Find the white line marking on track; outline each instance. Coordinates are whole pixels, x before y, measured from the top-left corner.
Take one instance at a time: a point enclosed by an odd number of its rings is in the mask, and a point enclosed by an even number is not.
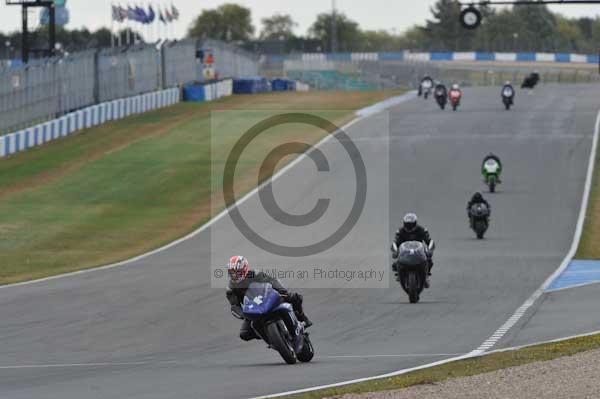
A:
[[[318,358],[376,358],[397,357],[427,357],[450,356],[458,356],[463,354],[455,353],[433,353],[431,354],[389,354],[367,355],[328,355],[318,356]]]
[[[0,286],[0,289],[10,288],[40,283],[62,278],[91,273],[127,265],[167,250],[175,246],[196,236],[225,216],[231,209],[240,205],[246,201],[266,185],[274,181],[283,175],[294,166],[304,159],[307,155],[304,152],[297,157],[271,177],[238,200],[230,207],[225,209],[210,220],[192,232],[164,246],[151,251],[126,260],[111,264],[83,270],[61,274],[44,278]],[[366,109],[355,111],[356,118],[340,128],[340,130],[346,130],[357,123],[382,111],[389,106],[395,106],[416,97],[416,91],[411,91],[402,95],[390,98],[379,103],[367,107],[368,111],[360,113]],[[334,137],[337,132],[335,132],[326,136],[311,148],[313,149],[318,148]]]
[[[494,346],[521,318],[527,311],[534,304],[550,285],[569,265],[576,253],[582,235],[593,179],[600,126],[600,109],[596,117],[593,139],[589,158],[584,190],[574,236],[569,251],[558,268],[542,284],[514,313],[498,330],[480,346],[471,353],[475,355],[482,353]],[[492,343],[491,347],[488,343]]]

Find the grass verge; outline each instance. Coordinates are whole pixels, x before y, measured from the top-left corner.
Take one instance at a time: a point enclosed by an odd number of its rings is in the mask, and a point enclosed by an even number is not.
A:
[[[222,149],[230,147],[240,136],[236,129],[219,131],[217,137],[211,137],[211,112],[218,110],[312,110],[340,125],[354,117],[352,111],[400,93],[396,91],[382,92],[274,93],[250,96],[236,96],[209,103],[185,103],[86,130],[78,134],[0,161],[0,284],[18,282],[97,266],[125,259],[158,247],[191,231],[210,218],[211,210],[222,208],[223,202],[214,201],[212,193],[220,187],[211,184],[211,162],[222,162],[227,154]],[[325,132],[300,125],[275,128],[268,131],[245,161],[236,189],[242,192],[250,190],[257,185],[258,167],[269,149],[276,144],[292,141],[317,142]],[[239,121],[232,122],[241,126],[248,122],[243,115]]]
[[[583,231],[576,256],[577,259],[600,259],[600,245],[597,244],[600,242],[600,150],[596,155],[594,173],[587,212]]]
[[[307,399],[334,398],[346,394],[358,394],[400,389],[415,385],[428,384],[439,382],[452,378],[465,377],[490,372],[501,369],[541,361],[547,361],[560,357],[573,355],[577,353],[600,348],[600,335],[593,335],[557,342],[537,345],[513,351],[499,352],[478,357],[461,360],[392,377],[334,388],[327,389],[284,397],[290,399]]]

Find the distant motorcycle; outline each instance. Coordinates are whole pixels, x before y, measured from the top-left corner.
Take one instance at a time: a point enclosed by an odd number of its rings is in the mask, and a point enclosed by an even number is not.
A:
[[[449,98],[453,111],[456,111],[459,105],[460,105],[460,101],[462,96],[462,94],[460,90],[450,90],[448,94]]]
[[[281,295],[274,289],[270,283],[251,283],[246,292],[240,314],[232,309],[232,314],[239,319],[247,319],[251,321],[251,326],[258,337],[267,343],[271,349],[275,349],[288,364],[294,364],[298,360],[302,362],[309,362],[314,357],[314,349],[307,333],[304,328],[304,323],[298,321],[291,304],[283,301]]]
[[[421,80],[421,81],[419,85],[419,95],[423,95],[424,99],[427,99],[434,85],[433,81],[430,77],[426,77]]]
[[[396,280],[401,284],[404,291],[408,294],[410,303],[418,303],[421,293],[425,287],[428,270],[428,263],[435,246],[433,242],[428,246],[421,242],[417,241],[408,241],[401,244],[399,249],[395,243],[392,244],[393,256],[398,259],[395,263]]]
[[[494,158],[489,158],[484,161],[483,166],[482,172],[484,177],[484,182],[488,185],[490,192],[494,193],[496,189],[496,185],[500,183],[500,165]]]
[[[434,92],[434,96],[436,101],[441,109],[444,110],[446,105],[448,101],[447,89],[446,88],[443,84],[439,84],[435,87]]]
[[[483,203],[477,203],[472,205],[469,211],[469,215],[471,224],[471,227],[476,234],[478,239],[483,239],[484,235],[487,230],[489,226],[489,214],[490,216],[489,208]]]
[[[515,93],[513,88],[509,85],[507,85],[503,87],[502,92],[502,100],[506,110],[509,110],[512,105],[514,104],[513,102]]]
[[[538,72],[534,71],[526,77],[523,81],[521,85],[521,88],[528,88],[533,89],[538,83],[540,79],[540,76]]]

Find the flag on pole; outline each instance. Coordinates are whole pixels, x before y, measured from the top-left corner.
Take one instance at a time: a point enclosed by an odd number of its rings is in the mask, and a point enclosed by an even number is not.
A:
[[[167,22],[163,12],[159,7],[159,20],[164,24],[168,23]]]
[[[155,20],[156,19],[156,15],[152,7],[152,5],[149,5],[149,9],[147,15],[148,24],[149,23],[153,23]]]
[[[143,24],[145,24],[149,23],[148,21],[148,17],[142,7],[136,6],[135,8],[136,18],[135,20]]]
[[[113,21],[122,22],[121,17],[118,6],[112,5],[112,17]]]
[[[167,7],[165,10],[165,17],[166,19],[169,23],[173,21],[174,20],[173,16],[168,9]]]
[[[127,9],[127,19],[131,20],[132,21],[137,21],[137,16],[138,18],[136,11],[130,6],[128,6]]]
[[[178,20],[180,15],[178,10],[172,3],[172,10],[171,12],[173,20]]]

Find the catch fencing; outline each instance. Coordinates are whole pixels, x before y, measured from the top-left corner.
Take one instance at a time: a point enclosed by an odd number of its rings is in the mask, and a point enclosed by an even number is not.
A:
[[[439,62],[393,57],[389,54],[386,58],[380,54],[376,57],[372,54],[362,53],[344,57],[335,57],[320,55],[304,54],[289,58],[280,62],[278,71],[273,61],[264,64],[268,69],[268,73],[273,76],[285,76],[305,82],[315,89],[326,90],[371,90],[391,88],[416,88],[421,78],[427,75],[445,83],[459,83],[465,86],[488,85],[498,85],[505,81],[520,83],[524,77],[535,69],[540,73],[542,82],[571,83],[581,83],[596,82],[600,80],[600,76],[594,66],[583,63],[542,63],[532,64],[516,62],[471,62],[467,61]]]
[[[56,118],[79,109],[101,103],[175,87],[180,87],[186,83],[237,77],[256,76],[258,72],[258,58],[240,49],[215,40],[185,40],[177,42],[164,42],[159,46],[143,44],[127,47],[86,51],[59,57],[35,60],[26,65],[8,66],[0,64],[0,136],[39,123]]]

